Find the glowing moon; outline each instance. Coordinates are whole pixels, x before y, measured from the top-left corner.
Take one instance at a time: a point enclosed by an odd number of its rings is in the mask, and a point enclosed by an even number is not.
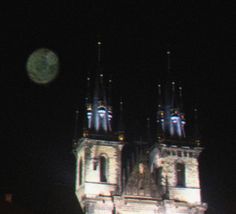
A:
[[[29,57],[27,61],[26,67],[28,74],[29,78],[34,82],[40,84],[46,84],[54,80],[58,74],[59,70],[59,60],[56,54],[50,50],[45,48],[40,48],[42,49],[35,50]]]

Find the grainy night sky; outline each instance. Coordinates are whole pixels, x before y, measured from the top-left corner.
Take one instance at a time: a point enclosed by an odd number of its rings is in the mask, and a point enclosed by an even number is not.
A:
[[[202,140],[205,149],[200,158],[200,166],[203,200],[209,204],[209,213],[232,213],[236,203],[235,198],[235,130],[234,121],[235,108],[233,104],[235,87],[234,61],[235,55],[233,41],[233,23],[230,11],[225,11],[226,5],[221,5],[214,2],[201,5],[194,1],[161,1],[156,5],[129,2],[121,3],[99,1],[98,3],[73,1],[65,3],[52,3],[41,1],[36,3],[22,2],[15,5],[7,5],[1,8],[0,52],[1,56],[1,132],[0,167],[0,190],[9,189],[15,193],[17,200],[40,212],[39,207],[46,206],[45,196],[53,184],[58,183],[74,188],[74,159],[71,151],[74,128],[74,113],[76,109],[82,110],[85,93],[85,81],[87,72],[94,73],[96,65],[96,43],[98,34],[103,42],[102,57],[104,65],[104,75],[108,78],[112,75],[114,89],[113,98],[114,109],[118,109],[119,96],[123,96],[124,102],[126,127],[129,139],[138,139],[144,132],[146,117],[151,117],[153,136],[155,138],[155,126],[157,82],[166,76],[166,51],[168,47],[171,51],[171,59],[172,75],[183,85],[184,103],[187,120],[191,126],[194,104],[199,108]],[[51,84],[43,86],[31,82],[27,76],[26,63],[28,56],[36,49],[45,47],[54,51],[60,59],[60,74]]]

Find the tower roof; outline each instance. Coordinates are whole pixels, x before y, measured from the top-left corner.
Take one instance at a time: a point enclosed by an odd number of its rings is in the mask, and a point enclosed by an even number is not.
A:
[[[167,77],[163,85],[158,84],[158,95],[157,118],[157,133],[158,141],[164,138],[182,139],[185,138],[185,128],[184,130],[185,121],[183,109],[182,92],[182,87],[177,85],[176,81],[175,81],[171,72],[170,57],[171,52],[169,50],[166,52],[167,56]]]
[[[102,66],[101,51],[102,46],[102,42],[98,40],[97,45],[97,64],[96,68],[93,73],[93,75],[87,77],[87,84],[86,107],[86,125],[84,133],[84,136],[88,136],[93,137],[105,139],[113,139],[112,135],[114,135],[112,127],[112,98],[111,100],[112,92],[112,81],[111,77],[107,82],[104,77],[104,70]],[[90,90],[93,89],[93,92]]]

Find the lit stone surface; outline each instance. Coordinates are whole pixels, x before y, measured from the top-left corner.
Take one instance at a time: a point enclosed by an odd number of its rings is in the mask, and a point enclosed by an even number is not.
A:
[[[154,150],[152,154],[152,160],[153,164],[157,167],[162,167],[162,174],[163,178],[168,177],[168,185],[169,195],[170,199],[172,199],[189,202],[190,203],[200,203],[201,201],[200,191],[198,161],[196,157],[199,155],[199,150],[190,149],[184,148],[170,148],[166,149],[165,147],[160,147],[159,150]],[[176,164],[181,163],[185,165],[185,186],[181,187],[175,186],[177,185]],[[181,157],[178,156],[178,152],[184,155],[184,152],[195,154],[191,156],[193,157],[188,156],[184,157],[181,154]],[[169,151],[168,155],[162,151]],[[155,156],[155,152],[159,156],[157,159]],[[163,183],[163,186],[167,185]]]
[[[198,147],[200,145],[198,136],[194,139],[186,138],[185,127],[186,121],[183,109],[182,88],[174,79],[170,78],[165,83],[158,85],[158,97],[156,121],[157,123],[157,141],[151,144],[151,140],[147,142],[129,142],[133,146],[134,152],[128,146],[126,156],[122,159],[122,149],[124,145],[126,137],[124,130],[123,118],[122,114],[123,108],[122,102],[120,102],[120,114],[118,120],[118,129],[113,133],[112,121],[112,115],[111,97],[105,94],[111,95],[111,80],[108,85],[104,84],[101,62],[101,43],[98,41],[98,71],[95,80],[94,85],[90,88],[90,78],[88,78],[87,87],[85,124],[82,138],[76,143],[74,149],[77,162],[76,181],[76,194],[80,204],[86,214],[131,214],[135,213],[146,214],[202,214],[207,210],[207,205],[201,202],[198,162],[198,157],[202,149]],[[168,59],[168,72],[170,72],[170,51],[167,51]],[[94,95],[90,94],[93,87],[94,89]],[[119,139],[119,141],[112,141],[111,139]]]
[[[78,169],[76,175],[76,194],[82,207],[84,208],[85,212],[90,214],[109,213],[113,213],[115,208],[116,213],[124,214],[143,213],[147,214],[151,213],[164,214],[203,214],[208,206],[201,202],[198,169],[198,162],[197,158],[201,150],[197,149],[183,148],[169,148],[169,154],[164,147],[155,148],[150,152],[151,162],[155,167],[150,169],[148,165],[144,162],[138,163],[134,166],[127,182],[122,191],[121,180],[121,153],[123,145],[119,142],[102,141],[84,138],[79,143],[75,153],[77,158],[77,167],[81,158],[84,166],[82,185],[79,185],[79,173]],[[176,187],[176,162],[185,163],[185,187]],[[100,167],[98,162],[98,157],[102,155],[108,159],[107,168],[107,182],[100,182]],[[162,178],[162,186],[158,186],[154,181],[152,171],[157,167],[163,167],[162,174],[163,178],[168,175],[168,186]],[[163,199],[161,195],[165,193],[167,186],[169,194],[168,199]],[[177,155],[181,149],[181,158]],[[140,183],[144,186],[140,189]]]
[[[80,142],[80,146],[76,150],[77,162],[76,185],[76,194],[80,201],[82,201],[82,206],[86,206],[83,203],[83,198],[95,198],[99,195],[110,196],[113,192],[117,192],[120,188],[121,182],[121,152],[123,145],[119,142],[102,141],[90,139],[85,139]],[[101,172],[100,166],[99,157],[105,156],[107,163],[106,168],[106,172],[107,182],[100,182],[100,170]],[[82,185],[79,185],[79,171],[78,166],[81,159],[83,160],[83,166],[84,164],[83,177],[84,179]]]

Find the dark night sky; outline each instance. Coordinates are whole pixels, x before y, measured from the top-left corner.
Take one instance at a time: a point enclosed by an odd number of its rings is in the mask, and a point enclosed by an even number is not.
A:
[[[74,170],[74,161],[71,149],[74,126],[74,112],[76,108],[83,109],[83,100],[85,93],[85,80],[87,72],[94,73],[96,61],[96,41],[98,33],[104,42],[103,54],[105,75],[113,77],[114,88],[113,105],[116,110],[120,95],[124,98],[125,105],[126,125],[130,138],[138,138],[137,133],[142,133],[146,117],[150,115],[154,130],[156,99],[156,87],[158,80],[163,79],[166,72],[166,59],[165,52],[168,46],[172,52],[171,60],[174,77],[183,84],[185,111],[190,123],[192,119],[192,110],[195,103],[199,108],[202,137],[205,149],[200,159],[200,163],[203,200],[209,203],[209,213],[233,213],[230,209],[235,206],[235,147],[234,106],[235,76],[233,72],[235,62],[233,32],[233,20],[230,11],[224,10],[231,5],[221,5],[214,2],[201,5],[193,1],[184,2],[178,1],[167,1],[159,2],[156,6],[147,4],[126,2],[125,4],[110,2],[106,4],[100,1],[96,4],[89,1],[79,3],[75,1],[55,4],[42,1],[35,3],[29,3],[22,1],[17,5],[7,5],[1,8],[0,14],[1,20],[0,42],[1,62],[1,115],[0,188],[12,190],[21,202],[36,209],[40,206],[45,206],[45,202],[42,198],[53,183],[59,183],[67,185],[73,188]],[[28,79],[25,67],[27,58],[33,50],[42,47],[52,49],[60,57],[60,73],[56,80],[49,85],[41,86],[35,84]]]

